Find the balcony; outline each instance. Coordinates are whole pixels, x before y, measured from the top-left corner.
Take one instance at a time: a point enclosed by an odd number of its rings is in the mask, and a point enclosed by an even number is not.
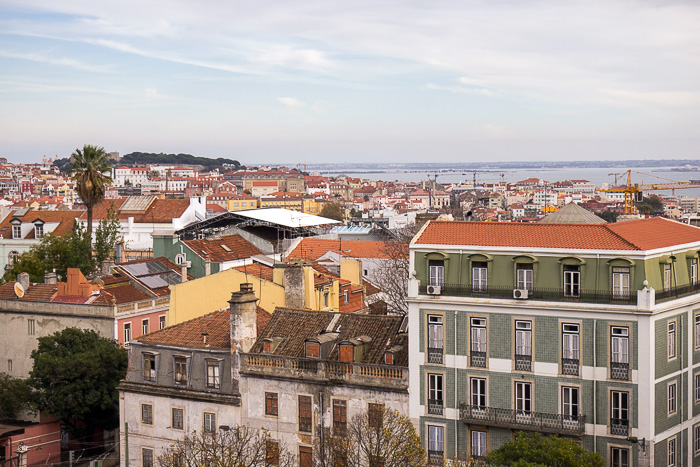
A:
[[[536,412],[527,412],[511,409],[473,406],[463,402],[460,405],[460,419],[463,423],[506,428],[535,431],[547,433],[563,433],[582,436],[585,431],[585,416],[572,417],[556,414]]]
[[[570,376],[579,376],[579,363],[580,363],[579,359],[562,358],[562,374]]]
[[[674,299],[693,294],[700,293],[700,282],[694,284],[687,284],[682,286],[678,286],[667,290],[657,290],[655,293],[655,301],[658,302]]]
[[[581,290],[578,296],[567,296],[563,288],[536,288],[528,292],[528,300],[552,301],[582,303],[616,304],[625,305],[637,305],[637,295],[635,291],[625,294],[614,293],[610,290]],[[472,288],[471,284],[444,284],[441,288],[441,296],[456,297],[467,297],[497,299],[508,299],[513,300],[513,291],[516,287],[501,287],[489,286],[487,291]],[[427,285],[421,284],[419,288],[419,294],[427,296]],[[669,292],[682,293],[681,287]],[[695,285],[694,290],[700,293],[700,285]],[[666,292],[656,293],[657,301],[660,295],[668,294]],[[685,293],[696,293],[686,291]]]
[[[428,450],[428,466],[440,466],[444,465],[444,451]]]
[[[486,368],[486,352],[476,351],[472,351],[470,355],[470,366],[475,367]]]
[[[443,364],[443,348],[435,348],[429,347],[427,352],[428,358],[428,363],[433,364]]]
[[[610,431],[612,435],[623,436],[628,436],[629,432],[629,420],[625,419],[620,419],[610,418]]]
[[[435,400],[429,399],[428,402],[428,414],[433,415],[443,415],[443,401],[441,400]]]
[[[532,359],[531,355],[521,355],[515,354],[515,371],[521,371],[532,372]]]
[[[611,379],[622,380],[629,380],[629,364],[620,362],[611,362],[611,366],[610,377]]]

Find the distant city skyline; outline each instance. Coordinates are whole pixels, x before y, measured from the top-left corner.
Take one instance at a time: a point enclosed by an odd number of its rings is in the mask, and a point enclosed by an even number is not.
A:
[[[337,162],[456,162],[542,160],[700,159],[700,135],[696,128],[700,115],[700,3],[685,1],[595,1],[589,2],[519,1],[409,2],[381,1],[336,2],[311,0],[256,3],[170,1],[130,2],[61,0],[0,0],[0,155],[12,162],[39,162],[43,156],[65,157],[82,144],[97,144],[109,151],[182,153],[236,159],[245,165]]]

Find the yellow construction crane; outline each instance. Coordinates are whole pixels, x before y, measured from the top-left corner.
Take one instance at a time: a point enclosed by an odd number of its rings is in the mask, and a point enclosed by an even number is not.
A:
[[[619,173],[610,173],[609,176],[614,176],[616,186],[619,177],[627,175],[627,180],[624,192],[624,210],[625,214],[633,214],[636,209],[633,202],[642,202],[642,191],[663,190],[669,190],[695,188],[700,188],[700,183],[696,182],[686,182],[676,181],[659,177],[641,172],[635,171],[633,172],[640,174],[658,178],[667,181],[663,182],[648,184],[633,184],[631,178],[631,174],[633,170],[629,169],[625,172]],[[612,189],[598,190],[605,192],[614,192],[620,190],[613,188]]]

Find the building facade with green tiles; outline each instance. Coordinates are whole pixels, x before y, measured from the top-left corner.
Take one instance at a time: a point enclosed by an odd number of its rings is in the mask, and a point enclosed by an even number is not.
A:
[[[433,464],[454,458],[476,459],[511,440],[516,430],[533,431],[571,437],[602,456],[613,467],[700,465],[700,288],[699,275],[700,228],[656,217],[611,224],[536,224],[429,221],[411,242],[409,294],[410,370],[410,412]]]

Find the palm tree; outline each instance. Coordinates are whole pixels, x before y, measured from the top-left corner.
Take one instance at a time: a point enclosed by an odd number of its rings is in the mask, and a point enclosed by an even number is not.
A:
[[[109,155],[103,148],[91,145],[84,145],[82,150],[78,148],[71,155],[71,163],[73,167],[72,174],[72,178],[76,183],[77,192],[87,209],[87,237],[92,239],[93,207],[101,202],[104,198],[106,188],[112,181],[111,177],[103,173],[111,170],[111,166],[108,160]]]

